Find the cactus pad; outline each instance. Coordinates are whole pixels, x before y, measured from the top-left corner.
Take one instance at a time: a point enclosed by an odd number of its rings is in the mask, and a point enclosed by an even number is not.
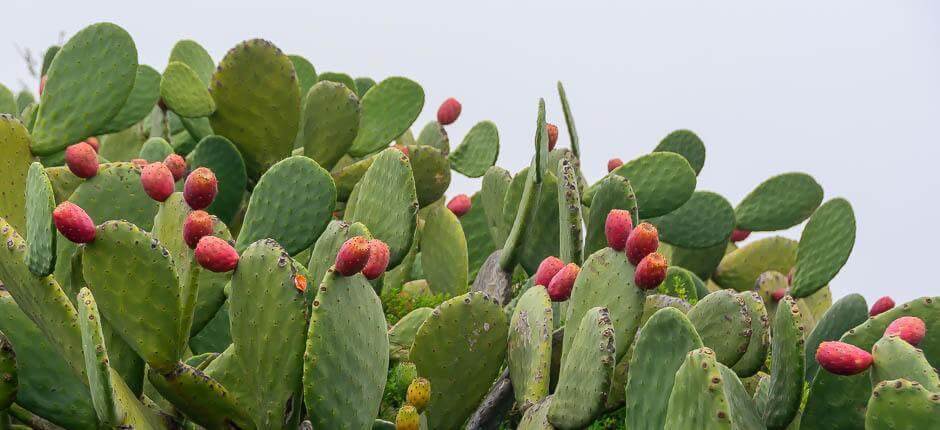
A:
[[[524,410],[548,396],[551,358],[551,340],[554,323],[551,302],[547,292],[543,286],[534,286],[524,292],[514,308],[509,328],[508,347],[510,378],[513,382],[513,388],[516,402]]]
[[[415,180],[416,191],[419,205],[425,207],[441,199],[451,182],[451,165],[446,156],[438,149],[428,146],[409,146],[408,154]]]
[[[804,351],[804,329],[801,314],[795,300],[786,295],[779,303],[778,310],[774,315],[772,327],[770,379],[767,397],[757,402],[764,424],[770,429],[786,429],[799,411],[803,393]]]
[[[190,155],[189,160],[190,168],[206,167],[213,171],[218,179],[218,193],[216,197],[206,210],[215,215],[225,222],[230,222],[240,207],[244,196],[247,183],[247,174],[245,164],[237,148],[225,137],[212,135],[202,139]]]
[[[880,382],[902,378],[919,384],[929,391],[934,392],[940,392],[940,378],[935,370],[925,358],[922,352],[898,336],[885,336],[875,343],[871,350],[873,361],[870,373],[872,385],[876,385]]]
[[[587,230],[584,245],[584,254],[589,255],[607,246],[605,231],[606,218],[611,210],[616,209],[628,210],[633,217],[633,221],[637,221],[637,209],[636,196],[629,181],[618,175],[610,175],[600,181],[592,203],[591,210],[587,217]]]
[[[675,381],[669,399],[664,429],[733,429],[728,400],[723,389],[724,384],[718,362],[713,351],[706,347],[690,351],[675,375]]]
[[[460,222],[454,214],[443,205],[433,205],[427,209],[422,235],[421,258],[426,278],[432,291],[436,293],[443,293],[447,296],[455,296],[466,292],[468,277],[468,259],[467,242]]]
[[[754,241],[724,256],[714,273],[713,280],[723,288],[730,288],[739,291],[746,291],[752,289],[761,273],[772,270],[782,273],[788,273],[791,267],[795,264],[797,256],[797,242],[786,238],[775,236]]]
[[[318,83],[304,93],[306,97],[303,112],[303,117],[298,142],[304,149],[304,155],[313,159],[326,168],[332,168],[336,163],[349,149],[357,134],[359,123],[359,100],[351,90],[340,84],[328,81]]]
[[[444,154],[449,154],[450,151],[449,138],[447,133],[443,126],[435,120],[427,123],[422,129],[418,136],[417,141],[417,145],[430,146],[437,148]]]
[[[804,173],[786,173],[769,178],[759,185],[741,201],[735,209],[735,214],[738,228],[754,231],[769,231],[782,230],[798,224],[809,217],[821,203],[823,198],[823,189],[812,177]]]
[[[52,273],[55,265],[57,233],[53,224],[52,215],[55,205],[53,189],[49,179],[41,164],[34,162],[29,168],[27,178],[26,203],[28,248],[26,262],[31,272],[38,276],[44,276]]]
[[[765,362],[770,341],[770,321],[763,301],[758,293],[752,291],[737,293],[744,300],[748,310],[751,322],[751,336],[745,354],[731,367],[738,376],[745,377],[753,376],[761,369]]]
[[[812,216],[803,231],[797,253],[796,271],[793,277],[792,294],[796,297],[804,297],[812,294],[829,283],[847,261],[855,242],[856,229],[854,213],[850,204],[845,199],[837,198],[824,203]]]
[[[641,218],[648,218],[664,215],[682,206],[693,194],[696,184],[696,177],[695,172],[683,156],[670,152],[655,152],[632,160],[621,166],[612,172],[629,180],[636,194]],[[594,186],[585,192],[584,198],[586,202],[591,202],[594,196]]]
[[[701,337],[704,345],[710,348],[717,360],[723,364],[734,366],[747,350],[752,333],[751,326],[751,317],[745,300],[730,290],[720,290],[706,296],[697,302],[687,315],[689,319]]]
[[[815,359],[815,354],[818,347],[822,342],[838,340],[847,331],[865,322],[868,318],[868,307],[864,297],[858,294],[849,294],[835,302],[821,317],[817,322],[815,327],[806,338],[805,355],[805,381],[812,382],[820,365]]]
[[[133,88],[120,110],[98,134],[102,134],[118,132],[133,126],[148,116],[156,104],[160,96],[160,86],[161,74],[149,66],[140,64],[137,69]]]
[[[340,72],[333,72],[327,71],[319,74],[317,78],[317,82],[328,82],[326,81],[342,84],[356,94],[360,94],[357,86],[353,78],[348,74]]]
[[[937,417],[940,416],[940,397],[917,383],[904,379],[899,379],[888,381],[884,381],[876,385],[868,402],[865,420],[865,428],[874,430],[889,429],[919,429],[928,428],[936,424]]]
[[[315,67],[305,58],[299,55],[288,55],[288,57],[292,63],[296,74],[301,97],[302,103],[306,100],[309,89],[316,84],[318,79]]]
[[[390,354],[390,358],[400,361],[408,361],[413,342],[419,328],[430,316],[433,310],[433,308],[423,307],[415,309],[404,316],[388,330],[388,334]]]
[[[481,121],[475,125],[468,131],[460,145],[449,155],[454,170],[468,177],[474,178],[483,176],[490,167],[494,165],[499,154],[499,135],[496,125],[490,121]]]
[[[33,158],[29,148],[30,142],[29,132],[23,124],[11,115],[0,114],[0,146],[5,156],[0,157],[0,171],[5,172],[0,180],[0,216],[13,225],[16,230],[26,232],[26,207],[24,203],[27,187],[27,174]]]
[[[101,424],[112,426],[117,424],[118,419],[111,379],[111,373],[108,355],[102,331],[102,321],[94,298],[90,290],[83,288],[77,297],[79,317],[84,355],[89,387],[93,404]]]
[[[676,153],[684,157],[689,163],[697,175],[702,171],[706,156],[706,149],[701,139],[693,132],[689,130],[676,130],[667,135],[657,146],[653,152],[671,152]]]
[[[195,71],[183,62],[174,61],[169,63],[162,76],[160,87],[160,96],[167,107],[182,117],[194,118],[199,117],[206,117],[212,114],[216,108],[215,102],[210,94],[206,85]]]
[[[734,210],[725,198],[715,193],[706,191],[696,191],[687,202],[675,210],[663,216],[648,220],[658,227],[661,240],[680,247],[698,249],[711,247],[727,241],[731,234],[735,223]]]
[[[208,86],[211,81],[212,75],[215,69],[215,64],[209,53],[203,47],[193,40],[188,40],[184,39],[177,42],[172,49],[169,58],[169,63],[176,62],[184,63],[194,71],[204,86]]]
[[[400,77],[390,77],[373,86],[361,99],[361,117],[358,134],[349,151],[352,156],[362,156],[379,150],[391,142],[407,130],[419,115],[424,104],[424,92],[420,85],[406,78]],[[321,74],[321,80],[325,79]]]

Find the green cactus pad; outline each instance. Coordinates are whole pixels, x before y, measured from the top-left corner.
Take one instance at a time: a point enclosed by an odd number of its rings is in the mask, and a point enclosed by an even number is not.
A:
[[[236,242],[236,248],[242,250],[255,241],[267,238],[273,239],[282,245],[290,254],[294,255],[311,246],[323,231],[330,220],[336,199],[336,192],[330,175],[313,160],[302,156],[293,156],[279,162],[270,168],[260,179],[252,192],[241,230]]]
[[[867,410],[865,418],[865,428],[873,430],[913,429],[925,429],[936,425],[938,416],[940,416],[940,396],[915,382],[904,379],[884,381],[875,386],[867,405]]]
[[[346,278],[330,270],[319,286],[312,310],[303,367],[304,400],[314,425],[319,428],[367,428],[377,415],[386,383],[389,345],[381,302],[366,279],[360,273]]]
[[[146,230],[152,229],[153,219],[157,211],[157,203],[146,194],[140,184],[140,170],[130,163],[113,163],[102,168],[96,176],[83,182],[72,194],[69,200],[84,209],[93,220],[99,224],[105,221],[124,219]],[[115,200],[114,196],[122,196]]]
[[[467,291],[468,271],[468,259],[467,242],[460,221],[449,209],[442,205],[434,205],[428,208],[422,233],[422,265],[431,290],[435,293],[443,293],[449,297],[458,295]]]
[[[137,158],[143,144],[148,138],[149,129],[145,129],[142,123],[139,123],[121,131],[115,133],[102,136],[100,140],[99,156],[105,159],[115,161],[128,161]]]
[[[589,255],[607,246],[605,231],[606,218],[611,210],[616,209],[629,210],[635,222],[637,218],[637,204],[635,195],[629,181],[618,175],[609,175],[600,181],[592,203],[591,210],[587,218],[587,230],[584,245],[584,254]]]
[[[706,294],[699,294],[697,284],[702,282],[695,274],[683,268],[676,266],[669,266],[665,279],[656,289],[657,293],[677,298],[694,303],[698,301],[699,297],[704,297]]]
[[[6,410],[11,406],[16,398],[16,394],[18,389],[18,379],[16,358],[16,354],[8,337],[0,330],[0,410]]]
[[[13,225],[17,231],[26,232],[26,207],[24,197],[26,195],[28,170],[32,162],[32,155],[29,148],[30,142],[29,132],[20,121],[10,115],[0,114],[0,147],[5,155],[0,158],[0,171],[5,172],[0,183],[0,216]]]
[[[719,365],[714,352],[706,347],[690,351],[675,375],[675,381],[669,399],[664,429],[733,429],[732,418]]]
[[[815,354],[819,345],[823,342],[837,340],[845,333],[854,327],[864,323],[868,318],[868,306],[863,296],[854,293],[845,296],[834,303],[821,317],[817,322],[815,327],[806,338],[805,355],[805,380],[811,384],[820,366],[815,359]]]
[[[482,205],[493,242],[496,247],[502,247],[508,234],[508,231],[503,223],[503,212],[506,195],[511,183],[512,178],[508,171],[498,166],[494,166],[488,169],[482,180],[480,195],[481,195]]]
[[[37,101],[35,97],[28,89],[24,89],[16,94],[16,103],[17,109],[16,113],[21,115],[23,118],[22,113],[30,106],[36,106]]]
[[[687,317],[681,311],[671,308],[665,308],[654,313],[639,332],[629,364],[630,369],[626,385],[626,429],[664,429],[669,397],[675,382],[676,372],[685,360],[686,355],[693,350],[702,347],[702,341]]]
[[[720,363],[717,363],[721,376],[723,384],[722,385],[726,399],[727,399],[732,421],[732,428],[762,430],[766,428],[761,421],[761,419],[757,412],[757,408],[754,400],[748,392],[743,384],[734,371]]]
[[[247,183],[247,173],[244,161],[236,146],[224,137],[212,135],[205,138],[198,144],[189,157],[189,168],[208,167],[216,176],[219,184],[217,196],[206,210],[210,213],[216,215],[224,222],[231,222],[240,207],[244,196]]]
[[[552,173],[544,175],[540,185],[534,184],[531,192],[534,196],[530,211],[519,231],[519,239],[524,241],[524,246],[519,246],[518,253],[518,263],[529,273],[534,274],[542,260],[548,256],[559,254],[559,241],[558,188],[556,176]],[[506,196],[503,209],[503,223],[505,231],[511,232],[515,223],[520,204],[525,196],[526,183],[528,179],[528,171],[533,167],[527,167],[521,171],[514,177]]]
[[[397,323],[388,330],[390,358],[399,361],[408,361],[410,352],[415,337],[420,327],[430,316],[433,310],[432,308],[422,307],[413,310],[400,319]]]
[[[450,299],[439,305],[418,331],[409,357],[417,365],[418,374],[430,380],[432,388],[431,399],[426,413],[430,428],[457,428],[470,416],[486,393],[500,371],[506,352],[508,325],[506,316],[499,304],[481,293],[469,293]],[[452,339],[455,341],[442,343],[440,339]]]
[[[52,186],[56,205],[68,199],[74,191],[84,180],[76,176],[65,166],[58,166],[45,168],[46,175],[49,179]]]
[[[491,121],[481,121],[475,125],[468,131],[463,140],[449,156],[454,170],[468,177],[475,178],[483,176],[490,167],[494,165],[499,155],[499,135],[496,125]]]
[[[350,215],[347,210],[346,219],[351,222],[362,222],[374,236],[387,244],[390,250],[389,268],[393,268],[403,259],[410,247],[414,234],[418,205],[415,189],[415,182],[408,158],[398,150],[390,148],[379,154],[360,182],[360,186],[355,213]]]
[[[516,403],[523,410],[542,400],[549,394],[549,382],[551,358],[551,340],[554,324],[551,302],[545,287],[536,285],[525,291],[515,306],[510,323],[508,339],[508,357],[510,374]]]
[[[780,311],[774,314],[772,328],[770,378],[768,395],[764,401],[758,401],[758,405],[764,424],[770,429],[785,429],[795,417],[799,410],[803,393],[804,353],[804,330],[801,313],[794,299],[786,295],[779,303]]]
[[[856,228],[854,213],[849,202],[841,198],[836,198],[825,203],[815,212],[803,230],[797,254],[796,270],[793,279],[792,294],[796,297],[804,297],[812,294],[829,283],[847,261],[855,244]]]
[[[720,290],[706,296],[698,301],[688,314],[689,319],[701,337],[704,345],[712,350],[717,360],[723,364],[734,366],[747,350],[752,333],[751,324],[751,317],[745,299],[739,296],[730,290]]]
[[[351,156],[363,156],[379,150],[394,140],[408,129],[420,113],[424,104],[424,92],[420,85],[415,82],[403,77],[390,77],[375,85],[361,99],[361,116],[358,133],[349,151]]]
[[[299,126],[300,92],[293,66],[289,58],[270,42],[260,39],[244,41],[228,52],[221,62],[213,76],[210,90],[217,107],[215,112],[210,118],[210,123],[215,133],[226,137],[236,145],[244,159],[248,174],[252,178],[257,179],[272,165],[290,154]]]
[[[32,152],[38,155],[49,155],[106,129],[110,121],[119,113],[133,89],[138,67],[136,46],[130,36],[122,27],[109,23],[98,23],[85,28],[74,35],[55,56],[55,60],[50,66],[32,134]]]
[[[449,154],[450,150],[449,138],[447,133],[443,126],[435,120],[432,120],[424,126],[418,136],[417,141],[417,145],[431,146],[437,148],[444,154]]]
[[[177,61],[169,63],[162,76],[160,84],[160,96],[167,107],[182,117],[194,118],[201,117],[206,117],[215,112],[216,105],[205,84],[196,72],[185,63]]]
[[[220,353],[226,350],[232,343],[230,328],[229,304],[226,300],[216,313],[196,335],[190,338],[189,345],[194,354],[199,354],[209,352],[216,353]]]
[[[732,370],[740,377],[749,377],[755,375],[763,366],[767,356],[770,339],[770,321],[763,301],[758,293],[752,291],[738,293],[738,296],[744,299],[751,319],[751,335],[745,354],[732,366]]]
[[[339,200],[349,202],[353,190],[359,183],[366,172],[375,160],[374,156],[346,164],[341,166],[335,166],[332,174],[337,190]]]
[[[360,94],[357,85],[351,76],[345,73],[327,71],[319,74],[317,78],[317,82],[324,82],[328,81],[342,84],[356,94]]]
[[[702,171],[706,157],[706,149],[701,139],[693,132],[689,130],[677,130],[672,132],[662,139],[653,152],[671,152],[676,153],[684,157],[689,163],[697,175]]]
[[[735,221],[733,208],[725,198],[716,193],[705,191],[696,191],[687,202],[675,210],[663,216],[648,220],[657,226],[661,240],[680,247],[698,249],[711,247],[728,241],[734,227]]]
[[[144,142],[138,157],[145,160],[149,163],[156,162],[160,162],[164,161],[166,157],[174,152],[173,146],[162,137],[152,137]]]
[[[804,173],[785,173],[770,178],[759,185],[741,201],[735,209],[735,215],[738,228],[754,231],[769,231],[782,230],[797,225],[809,217],[821,203],[823,198],[823,189],[812,177]]]
[[[918,383],[931,392],[940,393],[940,378],[935,370],[926,359],[921,351],[904,340],[897,336],[887,336],[882,338],[872,347],[871,352],[873,359],[870,374],[872,385],[876,385],[880,382],[903,378],[912,382]]]
[[[629,179],[637,197],[640,218],[648,218],[664,215],[682,206],[693,194],[696,184],[696,177],[695,172],[683,156],[670,152],[657,152],[648,154],[628,162],[611,173]],[[585,191],[584,202],[590,204],[596,191],[596,185]]]
[[[469,267],[469,279],[474,280],[480,268],[488,256],[494,252],[496,248],[489,230],[481,193],[477,192],[471,196],[471,209],[459,219],[465,238],[467,246]]]
[[[577,173],[575,166],[569,158],[562,158],[557,164],[556,174],[559,179],[557,189],[559,221],[559,258],[563,261],[580,265],[583,260],[582,218]]]
[[[201,140],[208,136],[214,134],[208,118],[203,117],[199,118],[188,118],[184,117],[179,119],[185,128],[185,133],[181,132],[180,136],[189,139],[184,143],[173,144],[177,153],[186,154],[190,153]]]
[[[557,88],[559,95],[568,131],[571,149],[576,157],[580,158],[579,140],[574,120],[564,88],[560,80],[557,84]]]
[[[797,260],[797,242],[786,238],[775,236],[754,241],[724,256],[714,273],[713,280],[723,288],[730,288],[739,291],[746,291],[753,288],[757,279],[760,274],[771,270],[787,274]]]
[[[410,161],[415,180],[416,191],[420,207],[425,207],[441,199],[449,187],[451,180],[450,163],[446,156],[437,149],[429,146],[409,146],[407,155]]]
[[[301,127],[297,143],[304,148],[304,155],[313,159],[329,170],[349,149],[357,134],[359,123],[359,100],[351,90],[340,84],[328,80],[316,84],[307,92],[303,92],[306,96]]]
[[[660,242],[659,252],[664,255],[669,264],[682,267],[692,272],[701,279],[709,279],[716,269],[723,258],[730,243],[723,242],[708,248],[696,249],[684,248],[668,244],[664,242]]]
[[[160,96],[159,90],[161,77],[160,73],[151,67],[140,64],[137,68],[134,86],[120,110],[98,134],[103,134],[119,132],[133,126],[148,116],[156,104]]]
[[[104,425],[112,426],[117,424],[118,418],[112,385],[108,353],[104,341],[102,330],[102,321],[94,298],[90,290],[83,288],[77,297],[79,318],[85,362],[89,387],[93,404],[99,420]]]
[[[330,222],[315,244],[307,266],[310,276],[307,285],[318,286],[327,272],[334,263],[339,249],[346,240],[359,235],[371,238],[371,233],[360,223],[349,224],[343,221],[334,220]],[[307,293],[311,300],[317,293],[312,290]]]
[[[165,374],[161,374],[157,372],[148,372],[148,378],[159,393],[195,423],[209,429],[228,429],[235,428],[248,430],[257,428],[247,415],[244,408],[237,403],[233,393],[214,379],[201,371],[180,362],[175,369]],[[221,358],[216,358],[211,364],[218,362]]]
[[[52,213],[55,207],[55,200],[52,185],[45,171],[40,163],[34,162],[29,168],[27,178],[26,203],[28,249],[26,257],[26,262],[31,272],[38,276],[44,276],[52,273],[55,265],[57,235],[52,218]]]
[[[4,85],[0,84],[0,114],[7,114],[16,116],[20,113],[20,109],[18,107],[16,97],[12,91]]]
[[[305,58],[299,55],[288,55],[288,57],[292,63],[296,74],[302,101],[306,100],[308,91],[317,83],[318,79],[315,67]]]
[[[193,40],[184,39],[177,42],[172,49],[169,58],[169,63],[176,62],[184,63],[192,69],[203,83],[203,86],[208,86],[211,81],[212,75],[215,69],[215,64],[209,53],[203,47]]]
[[[376,82],[372,78],[366,77],[356,77],[354,81],[356,88],[356,95],[360,98],[366,94],[371,87],[375,86]]]

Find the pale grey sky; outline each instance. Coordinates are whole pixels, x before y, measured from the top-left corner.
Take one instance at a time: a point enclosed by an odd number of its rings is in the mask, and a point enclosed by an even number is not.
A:
[[[565,83],[581,137],[585,174],[594,181],[605,172],[606,160],[614,156],[628,160],[651,150],[671,129],[691,128],[705,140],[708,153],[698,188],[720,192],[735,204],[761,180],[778,173],[801,170],[813,174],[826,190],[826,199],[841,195],[852,201],[858,220],[858,238],[851,260],[832,284],[835,296],[858,291],[870,300],[888,293],[900,302],[922,295],[940,295],[936,280],[930,279],[940,235],[932,224],[937,219],[940,106],[940,3],[931,0],[758,2],[752,1],[528,1],[416,2],[208,1],[163,0],[159,2],[6,0],[0,34],[0,82],[18,91],[21,80],[34,87],[14,46],[40,51],[56,41],[61,30],[70,35],[92,22],[112,21],[126,28],[136,40],[141,62],[162,70],[174,41],[189,37],[202,43],[217,61],[237,42],[258,36],[270,40],[287,52],[304,55],[321,71],[340,71],[377,78],[401,74],[422,83],[428,100],[418,126],[432,118],[441,100],[452,95],[463,101],[462,119],[448,129],[457,140],[478,120],[491,119],[498,125],[502,144],[499,164],[517,172],[529,158],[537,97],[547,98],[550,122],[564,123],[555,91],[556,79]],[[477,190],[479,182],[456,176],[452,193]],[[799,238],[798,227],[783,235]]]

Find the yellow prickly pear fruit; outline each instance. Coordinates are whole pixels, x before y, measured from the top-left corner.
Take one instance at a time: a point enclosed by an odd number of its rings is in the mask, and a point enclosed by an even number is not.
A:
[[[426,378],[418,377],[413,379],[407,390],[406,400],[407,404],[413,406],[420,412],[424,411],[430,399],[430,383]]]
[[[418,411],[412,405],[404,405],[398,412],[396,419],[396,430],[419,430],[420,426],[420,417]]]

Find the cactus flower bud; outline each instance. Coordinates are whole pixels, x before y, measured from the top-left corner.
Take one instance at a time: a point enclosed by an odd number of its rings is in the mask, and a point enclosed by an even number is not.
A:
[[[239,256],[231,244],[220,238],[213,236],[204,236],[199,241],[195,250],[195,257],[199,265],[208,270],[214,272],[227,272],[236,268],[239,260]]]
[[[752,231],[741,229],[734,229],[731,235],[731,242],[739,242],[744,240],[748,238]]]
[[[829,341],[821,343],[816,352],[815,356],[817,361],[823,368],[831,373],[844,376],[857,374],[862,372],[869,368],[873,359],[870,353],[853,345],[836,341]]]
[[[185,176],[187,166],[186,162],[183,157],[179,155],[174,153],[167,156],[163,163],[169,168],[172,173],[174,181],[178,181]]]
[[[212,235],[213,231],[213,218],[206,212],[199,209],[188,214],[183,226],[183,235],[185,243],[192,249],[195,249],[201,238],[207,236]]]
[[[637,266],[635,271],[634,280],[635,285],[641,289],[648,290],[653,289],[659,286],[665,278],[667,273],[668,264],[664,257],[659,253],[653,252],[644,257]]]
[[[893,299],[889,296],[885,296],[878,299],[872,306],[869,313],[872,317],[882,313],[891,309],[895,307],[895,303]]]
[[[471,201],[469,197],[465,194],[459,194],[450,200],[447,204],[447,208],[457,216],[458,218],[461,217],[471,210]]]
[[[363,275],[370,280],[376,279],[386,271],[389,262],[390,252],[388,246],[382,241],[377,239],[369,240],[369,255],[368,260],[365,266],[362,270]]]
[[[918,345],[924,337],[926,332],[926,326],[924,321],[919,318],[911,316],[905,316],[894,320],[890,323],[885,332],[885,336],[896,335],[910,344],[914,346]]]
[[[90,178],[96,176],[98,171],[99,166],[97,154],[92,146],[84,142],[81,142],[68,146],[65,152],[65,162],[70,171],[76,176],[83,178]]]
[[[648,222],[642,222],[632,230],[626,242],[626,252],[628,259],[632,264],[636,265],[647,255],[657,250],[659,246],[658,229]]]
[[[462,108],[461,104],[455,98],[447,98],[441,105],[438,110],[437,115],[438,122],[443,125],[447,125],[451,124],[457,120],[461,112]]]
[[[556,145],[558,137],[559,132],[557,126],[551,123],[547,123],[546,126],[547,131],[549,140],[548,145],[548,150],[550,151],[554,149]]]
[[[96,233],[94,222],[92,220],[82,208],[68,201],[64,201],[57,206],[53,211],[53,222],[57,230],[65,237],[69,240],[75,243],[89,243],[94,241]]]
[[[335,265],[336,272],[344,276],[351,276],[363,270],[368,262],[370,254],[370,249],[369,240],[362,236],[356,236],[344,242],[336,256]]]
[[[605,223],[605,234],[608,246],[618,251],[624,251],[627,241],[633,228],[631,215],[629,211],[620,209],[613,209],[608,214]]]
[[[159,202],[164,202],[174,192],[175,186],[172,173],[168,167],[162,162],[155,162],[148,165],[142,169],[141,178],[141,183],[145,192],[153,199]]]
[[[551,300],[554,302],[561,302],[569,299],[573,286],[580,271],[580,267],[574,263],[569,263],[555,274],[549,283],[547,290]]]
[[[190,173],[184,184],[184,198],[188,205],[193,209],[204,209],[210,205],[214,199],[218,191],[218,182],[213,172],[209,169],[205,167],[199,167]]]

